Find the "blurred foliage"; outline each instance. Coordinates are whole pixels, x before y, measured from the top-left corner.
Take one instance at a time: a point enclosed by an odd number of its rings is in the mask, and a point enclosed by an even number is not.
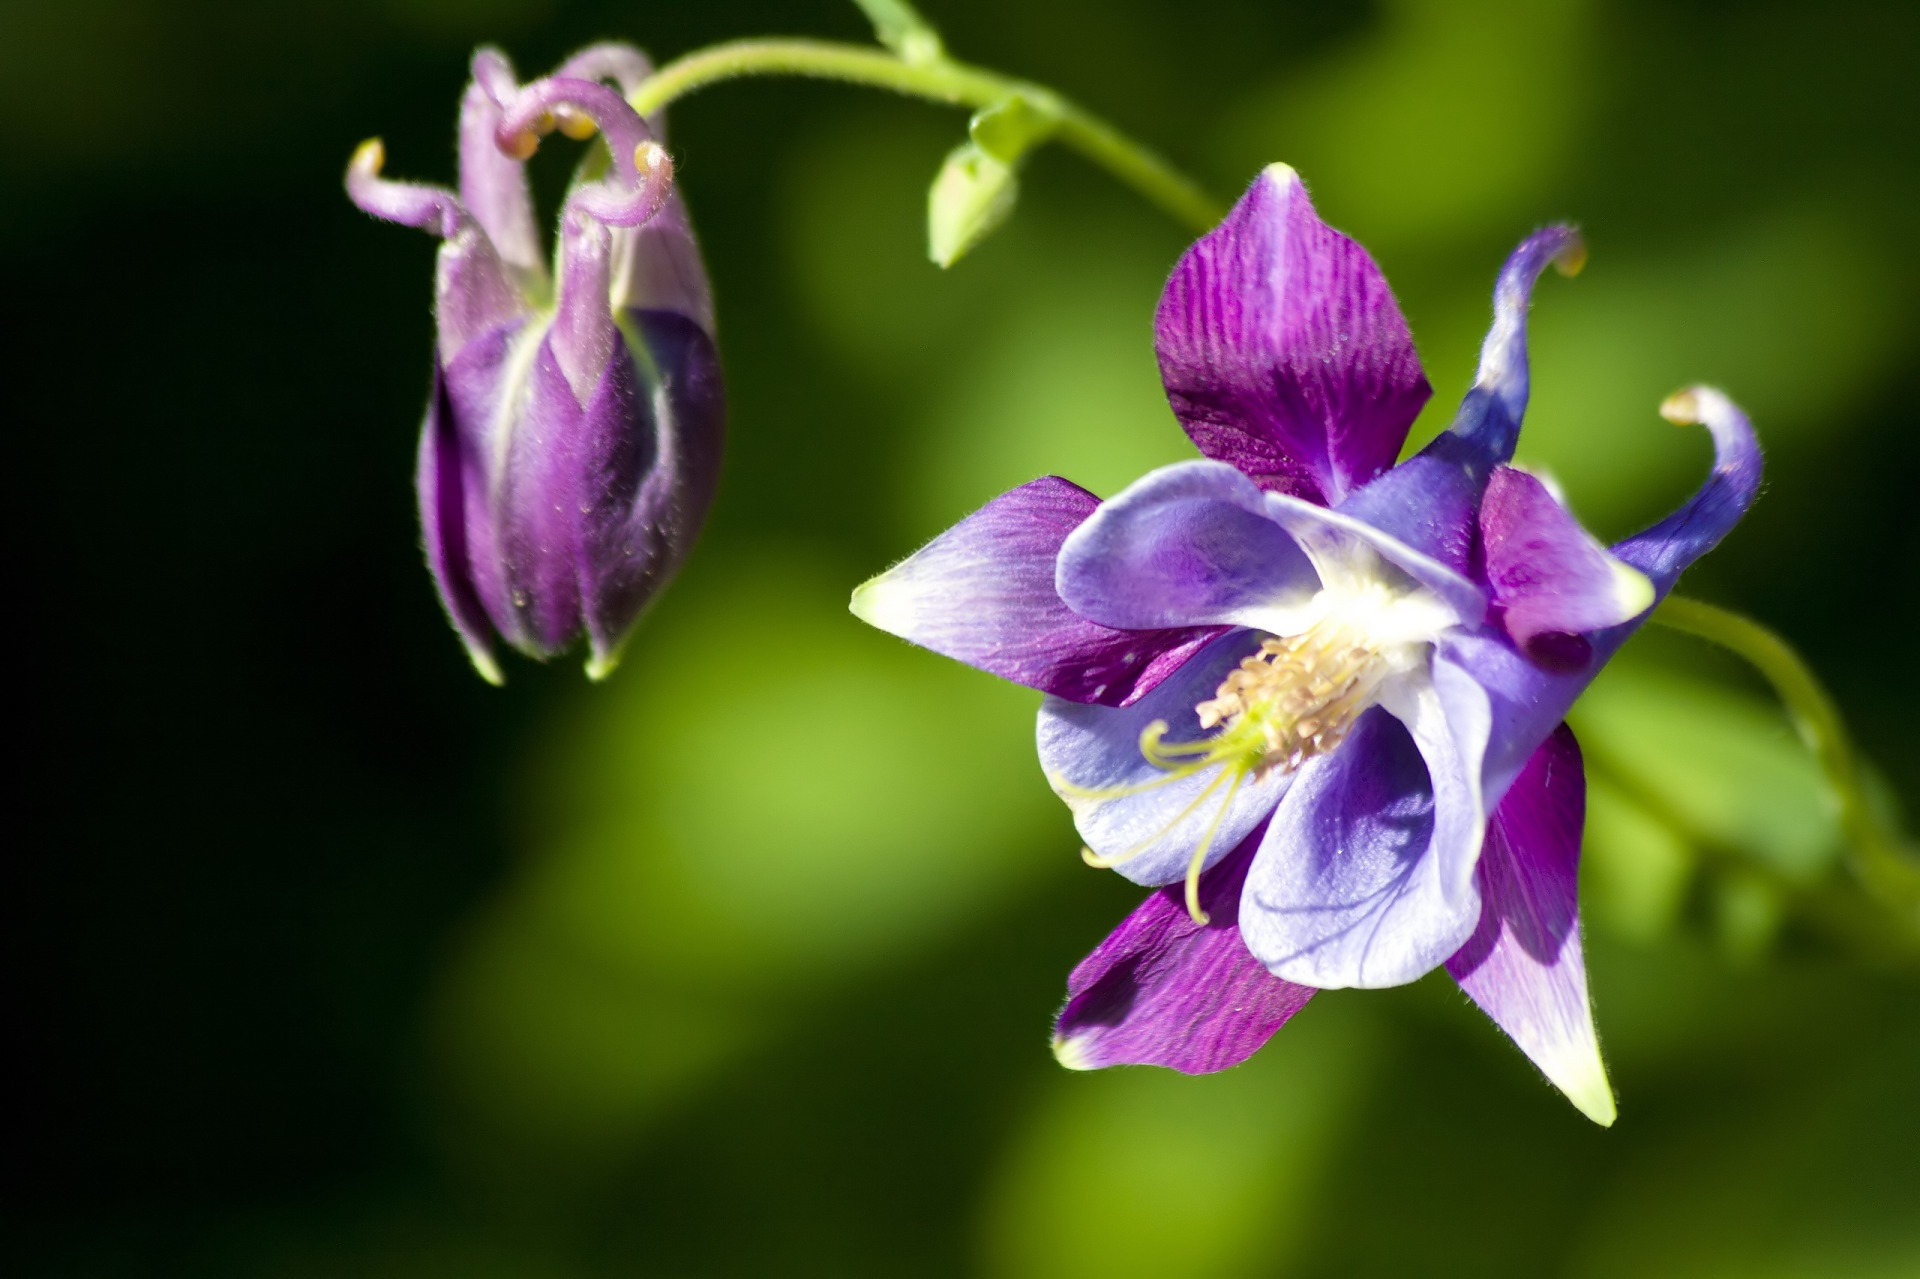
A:
[[[1811,764],[1751,676],[1685,640],[1649,634],[1575,711],[1593,769],[1584,891],[1598,1018],[1622,1102],[1616,1129],[1587,1126],[1449,983],[1322,995],[1249,1066],[1215,1077],[1059,1071],[1045,1045],[1067,970],[1135,900],[1117,877],[1089,873],[1031,758],[1031,696],[896,643],[843,612],[849,587],[1002,488],[1053,471],[1105,492],[1191,450],[1163,404],[1151,354],[1151,307],[1184,236],[1097,173],[1045,149],[1028,159],[1013,220],[947,273],[925,260],[926,183],[966,132],[963,115],[812,84],[719,87],[675,109],[673,147],[715,276],[734,407],[728,472],[712,532],[605,688],[519,662],[504,693],[472,680],[419,569],[408,478],[429,349],[430,242],[355,214],[337,187],[351,145],[382,132],[397,175],[446,179],[467,49],[497,39],[531,72],[596,36],[633,38],[661,57],[749,33],[867,37],[852,4],[397,0],[26,0],[0,8],[0,94],[15,125],[3,251],[23,319],[6,351],[18,494],[8,507],[22,671],[11,694],[28,753],[5,895],[15,1109],[5,1221],[10,1273],[65,1276],[1134,1275],[1831,1276],[1920,1274],[1920,990],[1823,907],[1840,846]],[[1057,85],[1231,193],[1269,159],[1296,164],[1329,218],[1373,247],[1407,308],[1438,393],[1417,434],[1440,430],[1468,379],[1504,249],[1546,219],[1581,219],[1594,253],[1585,275],[1541,288],[1526,459],[1553,472],[1594,527],[1617,535],[1662,512],[1699,481],[1707,446],[1653,413],[1680,381],[1717,381],[1751,409],[1771,452],[1767,497],[1688,586],[1780,626],[1830,678],[1897,800],[1920,801],[1912,636],[1920,617],[1920,533],[1904,483],[1920,460],[1920,263],[1909,221],[1920,186],[1920,14],[1909,3],[1121,0],[929,9],[957,55]],[[535,175],[550,200],[566,157]]]

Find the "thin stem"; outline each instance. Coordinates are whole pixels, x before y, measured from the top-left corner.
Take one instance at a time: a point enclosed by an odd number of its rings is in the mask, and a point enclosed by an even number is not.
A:
[[[804,39],[751,39],[723,43],[690,53],[658,69],[631,93],[630,102],[641,115],[650,115],[675,100],[711,84],[744,77],[782,75],[826,79],[884,89],[909,96],[979,109],[1018,94],[1057,121],[1055,137],[1133,188],[1197,234],[1213,228],[1226,210],[1157,154],[1046,87],[942,57],[910,62],[880,50],[854,45]]]
[[[1850,845],[1852,870],[1868,891],[1911,926],[1920,925],[1920,864],[1907,840],[1881,823],[1864,786],[1856,754],[1839,711],[1813,671],[1784,639],[1765,627],[1739,614],[1688,597],[1670,596],[1653,612],[1652,621],[1715,643],[1747,660],[1770,682],[1783,701],[1800,734],[1818,760],[1839,807],[1840,823]]]

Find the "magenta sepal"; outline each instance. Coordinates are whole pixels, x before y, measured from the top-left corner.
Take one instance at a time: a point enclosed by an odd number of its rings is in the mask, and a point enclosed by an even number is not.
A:
[[[1256,830],[1199,881],[1199,899],[1210,922],[1197,924],[1188,913],[1180,886],[1153,892],[1069,977],[1069,999],[1055,1026],[1055,1054],[1063,1064],[1082,1070],[1122,1064],[1160,1065],[1191,1074],[1216,1072],[1246,1060],[1309,1001],[1315,990],[1273,977],[1255,960],[1241,939],[1237,923],[1241,887],[1264,830]]]

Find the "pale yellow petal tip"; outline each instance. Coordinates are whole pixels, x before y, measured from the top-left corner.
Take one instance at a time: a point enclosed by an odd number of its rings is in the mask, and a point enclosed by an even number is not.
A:
[[[383,170],[385,158],[382,138],[375,137],[364,140],[355,149],[349,162],[349,170],[376,178]]]
[[[1702,422],[1703,414],[1699,389],[1690,387],[1674,393],[1665,399],[1659,409],[1661,416],[1675,425],[1693,425]]]
[[[892,634],[901,635],[910,620],[908,616],[911,610],[901,598],[901,594],[889,580],[890,574],[881,574],[863,583],[853,591],[849,604],[849,611],[856,617],[869,625]]]
[[[589,680],[596,683],[604,681],[618,668],[622,654],[618,650],[604,654],[594,653],[590,654],[585,664],[585,672]]]
[[[1624,618],[1637,616],[1652,606],[1655,601],[1656,593],[1651,580],[1639,570],[1616,559],[1610,564],[1614,575],[1614,587],[1619,607]]]
[[[1284,188],[1291,184],[1304,186],[1303,180],[1293,167],[1283,162],[1272,162],[1264,169],[1264,176],[1280,187]]]
[[[1082,1035],[1069,1037],[1056,1035],[1052,1044],[1052,1050],[1057,1062],[1066,1069],[1078,1071],[1087,1071],[1098,1068],[1087,1056],[1084,1049],[1090,1036]]]
[[[466,651],[476,671],[485,682],[497,688],[505,685],[504,673],[491,653],[477,647],[469,646]]]
[[[1542,1064],[1555,1067],[1547,1073],[1549,1079],[1583,1115],[1602,1127],[1611,1127],[1617,1116],[1616,1102],[1596,1045],[1589,1043],[1580,1050],[1568,1045],[1555,1061]]]
[[[1616,1122],[1617,1112],[1615,1099],[1605,1079],[1602,1075],[1588,1085],[1577,1090],[1566,1090],[1567,1097],[1582,1114],[1603,1128],[1610,1128]]]
[[[1570,242],[1557,253],[1553,259],[1553,264],[1560,275],[1567,277],[1574,277],[1580,274],[1588,262],[1589,253],[1585,240],[1576,235]]]

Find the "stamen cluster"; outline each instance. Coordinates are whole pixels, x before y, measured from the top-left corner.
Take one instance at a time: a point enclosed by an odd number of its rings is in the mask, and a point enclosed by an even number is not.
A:
[[[1268,638],[1219,684],[1214,697],[1195,708],[1202,729],[1226,725],[1222,736],[1244,749],[1254,770],[1295,769],[1309,759],[1337,749],[1361,712],[1369,706],[1388,665],[1372,647],[1358,641],[1349,626],[1316,627],[1297,636]]]

